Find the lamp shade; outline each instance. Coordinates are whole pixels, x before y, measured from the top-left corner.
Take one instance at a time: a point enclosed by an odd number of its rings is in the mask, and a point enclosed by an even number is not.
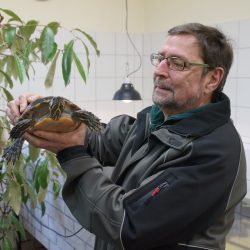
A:
[[[116,91],[113,97],[113,100],[141,100],[141,96],[140,95],[135,89],[132,83],[123,83],[121,87],[118,91]]]

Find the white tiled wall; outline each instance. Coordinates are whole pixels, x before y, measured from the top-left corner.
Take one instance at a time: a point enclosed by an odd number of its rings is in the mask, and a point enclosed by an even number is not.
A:
[[[38,68],[39,72],[34,82],[34,78],[27,84],[14,89],[13,93],[17,96],[21,93],[26,91],[37,92],[44,94],[62,95],[71,99],[81,106],[95,113],[105,122],[117,114],[126,113],[134,116],[138,111],[152,103],[151,96],[153,84],[152,79],[153,68],[150,64],[149,57],[150,53],[159,50],[165,36],[165,32],[160,33],[138,34],[133,34],[132,37],[142,57],[142,68],[130,77],[136,89],[141,93],[143,100],[134,102],[127,104],[112,100],[113,93],[121,86],[125,76],[126,63],[129,62],[129,70],[132,71],[138,66],[138,58],[130,43],[128,41],[124,33],[96,33],[92,34],[96,40],[101,51],[101,55],[98,59],[92,52],[92,65],[88,79],[87,84],[83,83],[75,69],[72,75],[72,82],[69,86],[65,88],[60,74],[57,74],[57,78],[53,87],[47,90],[43,87],[44,70],[43,66]],[[231,99],[232,113],[232,118],[242,137],[246,150],[247,162],[250,163],[250,99],[247,97],[250,92],[250,72],[249,68],[250,48],[250,35],[249,30],[250,24],[250,20],[240,20],[216,24],[234,40],[233,44],[235,55],[235,59],[225,87],[225,91]],[[94,237],[84,229],[76,235],[69,238],[65,238],[57,235],[54,231],[50,231],[36,221],[28,211],[24,209],[24,221],[28,230],[38,238],[48,249],[53,250],[61,249],[78,250],[93,249]],[[75,232],[81,227],[71,215],[61,198],[56,202],[52,200],[51,193],[47,201],[47,211],[45,216],[42,220],[45,225],[52,228],[57,232],[67,235]],[[38,208],[33,212],[40,219],[40,212]],[[250,185],[250,175],[248,170],[248,182]],[[250,189],[248,193],[248,199],[250,196]]]
[[[248,166],[247,176],[248,182],[248,191],[247,198],[250,198],[250,188],[249,190],[250,182],[250,125],[250,100],[248,94],[250,91],[250,73],[249,69],[250,43],[250,33],[249,35],[250,20],[241,20],[239,21],[234,21],[222,23],[218,25],[225,33],[235,41],[233,42],[234,48],[234,62],[230,73],[224,90],[226,94],[230,97],[231,101],[232,113],[232,118],[242,138],[244,144],[246,155],[247,162]]]

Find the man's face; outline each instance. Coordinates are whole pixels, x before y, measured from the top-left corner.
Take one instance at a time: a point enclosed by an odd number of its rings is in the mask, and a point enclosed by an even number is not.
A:
[[[165,60],[163,60],[156,68],[154,72],[154,82],[153,101],[155,104],[160,106],[166,117],[170,115],[179,113],[199,107],[209,102],[211,97],[212,96],[205,94],[204,89],[209,79],[203,72],[204,68],[198,67],[191,67],[190,69],[182,71],[176,71],[170,70]],[[191,35],[177,35],[173,36],[168,36],[162,50],[158,52],[165,57],[175,56],[183,59],[188,62],[199,63],[203,63],[201,56],[200,48],[195,37]]]

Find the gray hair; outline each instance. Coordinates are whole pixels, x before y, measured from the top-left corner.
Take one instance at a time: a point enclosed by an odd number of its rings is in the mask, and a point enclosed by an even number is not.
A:
[[[213,27],[207,26],[197,23],[188,23],[183,25],[182,25],[171,28],[168,32],[168,35],[173,35],[186,34],[193,35],[197,40],[200,46],[202,55],[201,53],[202,58],[206,64],[210,65],[211,69],[218,67],[221,67],[225,70],[224,75],[216,91],[217,92],[221,92],[224,86],[230,69],[233,61],[233,51],[232,46],[228,38],[219,30]]]

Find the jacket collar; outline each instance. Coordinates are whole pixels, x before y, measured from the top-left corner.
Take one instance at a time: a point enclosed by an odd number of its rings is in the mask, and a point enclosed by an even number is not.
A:
[[[179,114],[165,121],[160,122],[159,120],[155,123],[159,123],[159,126],[155,124],[153,126],[158,129],[167,128],[171,132],[187,137],[192,136],[201,136],[210,132],[216,128],[227,122],[230,118],[231,113],[230,106],[230,101],[228,97],[223,93],[218,93],[213,102],[207,105],[187,113]],[[137,120],[138,124],[143,125],[139,128],[143,134],[142,129],[146,118],[144,114],[155,112],[155,105],[150,108],[147,108],[138,113]],[[162,119],[162,114],[161,116],[160,111],[157,115]],[[151,117],[152,120],[152,114]]]
[[[182,137],[198,137],[207,134],[215,129],[220,126],[226,123],[230,118],[230,102],[228,97],[224,94],[220,92],[211,105],[207,105],[205,109],[200,109],[199,112],[192,112],[192,115],[187,116],[183,115],[182,119],[178,119],[173,123],[168,124],[168,122],[163,123],[159,129],[153,132],[152,132],[156,137],[160,138],[166,142],[165,138],[171,134],[168,132],[179,135]],[[146,137],[150,134],[149,121],[150,111],[153,107],[148,107],[143,110],[137,114],[136,130],[135,135],[134,141],[132,147],[132,154],[141,146]],[[168,142],[169,145],[176,148],[182,147],[186,142],[182,140],[181,141],[176,139],[178,137],[175,137],[175,141]]]
[[[187,137],[193,136],[198,137],[209,133],[218,127],[226,123],[230,118],[231,113],[230,106],[230,101],[228,97],[223,93],[218,93],[214,101],[211,105],[207,105],[201,112],[195,113],[188,117],[178,121],[171,125],[166,124],[165,127],[170,131],[177,134]]]

